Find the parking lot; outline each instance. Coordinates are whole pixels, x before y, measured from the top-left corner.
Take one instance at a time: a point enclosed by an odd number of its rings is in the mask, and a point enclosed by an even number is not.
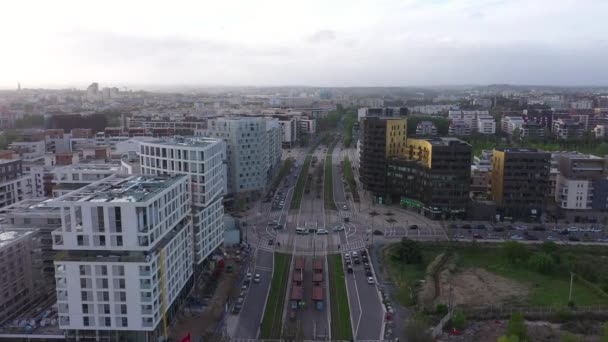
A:
[[[472,222],[470,223],[452,223],[447,225],[447,229],[450,236],[456,240],[463,240],[480,239],[487,240],[544,241],[569,242],[608,243],[608,228],[600,226],[596,224],[562,224],[558,225],[517,223],[513,224],[499,224],[477,223]]]

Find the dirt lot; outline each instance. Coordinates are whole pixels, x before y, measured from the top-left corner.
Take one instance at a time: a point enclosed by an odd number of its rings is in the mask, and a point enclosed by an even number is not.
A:
[[[504,304],[514,304],[520,302],[525,298],[529,290],[526,285],[520,283],[492,273],[480,268],[469,268],[463,269],[457,268],[453,262],[449,261],[442,269],[437,276],[437,285],[433,277],[427,276],[424,285],[419,293],[419,302],[423,304],[426,308],[431,310],[438,304],[448,304],[451,296],[454,305],[465,304],[471,306],[481,305]],[[440,263],[438,258],[432,263],[436,264]]]
[[[452,286],[453,300],[454,305],[465,304],[475,306],[502,303],[515,303],[526,297],[528,292],[528,288],[520,283],[494,274],[479,268],[473,268],[462,270],[454,270],[452,267],[441,272],[439,277],[440,283],[440,293],[434,304],[443,303],[448,303],[450,294],[450,289]]]

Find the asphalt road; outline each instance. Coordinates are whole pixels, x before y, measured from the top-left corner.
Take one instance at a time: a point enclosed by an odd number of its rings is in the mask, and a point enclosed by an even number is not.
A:
[[[242,310],[238,315],[237,328],[233,337],[238,338],[253,339],[257,338],[259,328],[261,323],[263,312],[271,282],[273,263],[273,253],[259,249],[257,253],[255,269],[250,273],[255,274],[260,274],[260,283],[251,283],[244,301]]]

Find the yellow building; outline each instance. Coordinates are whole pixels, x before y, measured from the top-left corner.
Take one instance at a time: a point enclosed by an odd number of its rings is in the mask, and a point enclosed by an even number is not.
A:
[[[403,118],[392,118],[386,120],[386,157],[394,157],[405,156],[406,151],[405,149],[407,137],[407,119]]]

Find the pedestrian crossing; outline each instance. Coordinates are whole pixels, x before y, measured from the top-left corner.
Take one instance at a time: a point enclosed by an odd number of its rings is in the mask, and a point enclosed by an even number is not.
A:
[[[345,244],[341,245],[340,251],[347,252],[358,250],[365,248],[365,242],[360,239],[356,239],[358,240],[351,241]]]

